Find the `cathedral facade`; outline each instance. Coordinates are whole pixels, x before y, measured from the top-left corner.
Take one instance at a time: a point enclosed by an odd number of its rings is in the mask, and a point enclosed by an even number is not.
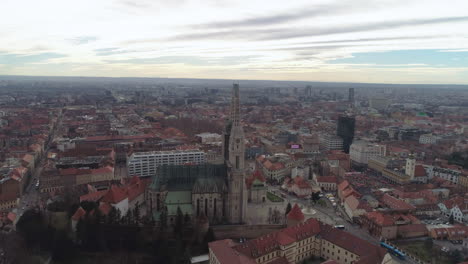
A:
[[[224,164],[218,165],[212,164],[190,165],[164,165],[159,167],[148,190],[147,199],[148,211],[157,222],[162,214],[168,217],[168,223],[175,221],[178,209],[193,219],[200,217],[205,217],[212,223],[218,223],[241,224],[245,223],[247,208],[247,192],[245,176],[245,136],[240,120],[240,107],[239,84],[233,84],[230,113],[223,131],[223,138],[222,151],[224,158]]]

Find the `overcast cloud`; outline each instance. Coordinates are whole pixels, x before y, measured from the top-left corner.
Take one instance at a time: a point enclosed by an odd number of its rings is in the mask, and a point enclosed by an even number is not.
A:
[[[3,0],[0,6],[4,11],[0,17],[0,74],[46,75],[178,77],[197,78],[264,79],[420,83],[468,83],[468,2],[464,0],[452,0],[448,3],[440,0],[386,0],[382,1],[302,0],[288,2],[269,0],[209,0],[205,1],[185,0],[170,1],[130,0],[89,0],[73,1],[51,0]],[[404,54],[400,61],[391,58]]]

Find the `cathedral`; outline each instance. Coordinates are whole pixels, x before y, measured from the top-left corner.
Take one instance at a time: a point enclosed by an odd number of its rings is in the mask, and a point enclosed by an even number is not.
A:
[[[234,84],[232,90],[232,96],[230,110],[230,115],[226,122],[223,134],[222,153],[224,157],[224,164],[219,165],[213,164],[191,165],[164,165],[159,167],[156,174],[153,178],[148,190],[147,201],[148,212],[158,221],[162,214],[166,215],[169,223],[175,221],[178,208],[192,219],[204,216],[212,223],[242,224],[246,222],[247,200],[247,192],[245,176],[245,136],[240,120],[240,109],[239,84]]]

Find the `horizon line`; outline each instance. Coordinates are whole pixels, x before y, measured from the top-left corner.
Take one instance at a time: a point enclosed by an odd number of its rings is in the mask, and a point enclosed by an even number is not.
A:
[[[234,79],[208,78],[170,77],[152,77],[130,76],[121,76],[117,77],[113,76],[89,76],[57,75],[4,75],[0,74],[0,78],[5,77],[28,77],[32,78],[36,77],[43,78],[90,78],[88,79],[97,78],[122,79],[126,78],[129,79],[133,78],[148,79],[174,79],[197,80],[207,80],[234,81]],[[300,82],[323,83],[350,84],[361,84],[370,85],[374,84],[379,85],[410,85],[415,86],[420,85],[443,86],[461,86],[464,88],[468,88],[468,84],[459,83],[461,84],[448,84],[440,83],[442,84],[434,83],[391,83],[361,82],[356,82],[334,81],[327,82],[325,81],[303,80],[285,80],[251,79],[235,79],[239,82],[244,81],[259,81],[282,82]]]

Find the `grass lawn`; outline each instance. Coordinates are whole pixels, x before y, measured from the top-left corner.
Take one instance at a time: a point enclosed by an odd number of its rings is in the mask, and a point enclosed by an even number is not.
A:
[[[412,241],[410,242],[400,242],[396,243],[398,247],[399,247],[410,254],[414,256],[427,263],[431,263],[431,259],[434,258],[436,262],[434,263],[445,264],[449,264],[453,262],[448,257],[444,256],[442,256],[438,250],[432,248],[428,248],[424,241]]]
[[[284,200],[284,199],[270,192],[267,192],[267,196],[268,200],[270,200],[272,202],[283,202]]]

